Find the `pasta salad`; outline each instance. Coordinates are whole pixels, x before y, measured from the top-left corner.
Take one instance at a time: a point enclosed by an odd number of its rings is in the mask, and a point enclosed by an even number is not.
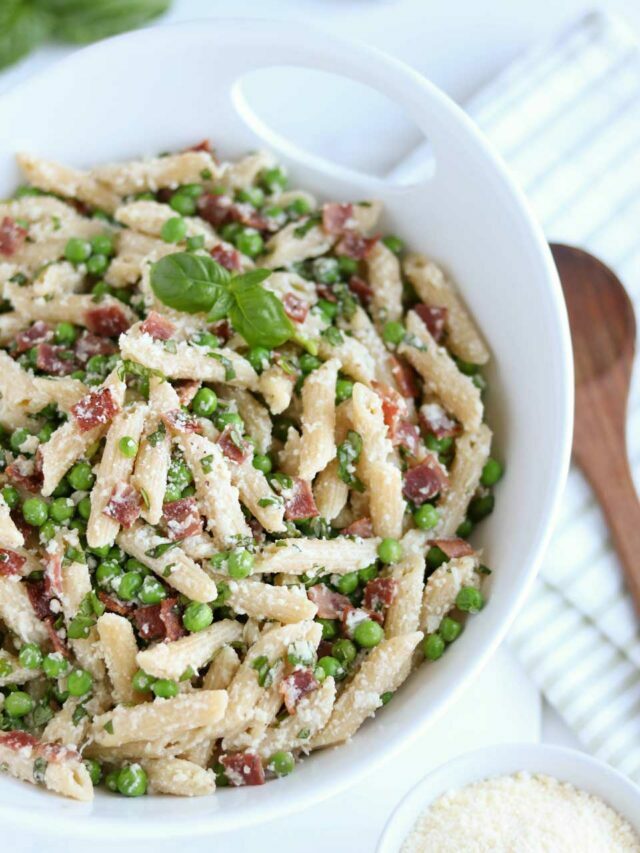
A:
[[[422,661],[435,662],[463,630],[464,619],[483,608],[482,579],[489,572],[468,539],[474,525],[491,512],[502,465],[490,457],[491,431],[483,421],[483,368],[490,354],[449,278],[437,264],[378,231],[379,202],[319,203],[307,192],[289,188],[285,171],[265,152],[220,162],[205,141],[186,151],[81,171],[21,153],[17,160],[28,182],[0,207],[0,766],[14,776],[76,799],[89,800],[98,784],[127,797],[145,794],[206,795],[223,786],[257,785],[292,772],[300,756],[347,741]]]

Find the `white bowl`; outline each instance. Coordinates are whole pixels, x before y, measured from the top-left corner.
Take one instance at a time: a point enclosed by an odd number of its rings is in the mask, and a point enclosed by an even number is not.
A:
[[[71,803],[3,777],[0,781],[0,818],[28,825],[32,814],[39,811],[51,832],[152,838],[233,829],[303,808],[354,783],[423,731],[440,714],[500,643],[534,579],[537,564],[546,544],[568,466],[572,420],[572,372],[568,325],[556,272],[543,235],[494,152],[464,113],[428,81],[397,61],[365,46],[334,39],[298,23],[224,20],[193,23],[132,33],[79,51],[0,99],[0,197],[11,192],[19,181],[13,154],[20,148],[79,167],[169,149],[180,149],[210,135],[223,155],[236,155],[263,144],[261,123],[250,120],[236,81],[249,71],[281,63],[331,71],[372,86],[401,106],[429,138],[435,159],[435,173],[411,186],[400,187],[327,164],[285,145],[281,155],[297,183],[325,198],[352,199],[379,197],[386,203],[386,225],[413,246],[431,254],[449,267],[493,349],[489,402],[497,455],[506,460],[507,474],[499,489],[496,511],[477,534],[487,561],[494,569],[486,611],[471,621],[464,634],[441,662],[417,671],[394,701],[349,744],[311,757],[289,777],[262,787],[222,792],[213,798],[182,800],[149,797],[135,802],[100,793],[90,807]]]
[[[625,818],[640,836],[640,789],[624,776],[603,762],[576,750],[541,744],[505,744],[485,748],[465,754],[441,766],[421,780],[401,801],[387,821],[377,848],[377,853],[397,853],[421,814],[441,795],[487,778],[509,775],[522,771],[550,775],[599,797]]]

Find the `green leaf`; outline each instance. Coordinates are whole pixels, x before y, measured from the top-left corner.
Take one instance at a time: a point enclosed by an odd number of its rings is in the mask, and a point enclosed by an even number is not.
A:
[[[152,265],[150,281],[153,292],[162,303],[177,310],[192,313],[205,312],[225,300],[225,287],[229,280],[229,274],[223,267],[208,256],[182,252],[169,255]]]
[[[45,10],[38,8],[23,0],[1,0],[0,5],[0,68],[10,65],[27,54],[42,42],[49,32],[51,24],[51,17]]]
[[[276,295],[262,287],[261,283],[270,275],[270,270],[254,270],[231,280],[230,290],[234,297],[234,303],[229,312],[229,317],[234,328],[247,342],[252,347],[260,346],[270,349],[280,346],[291,338],[295,333],[295,327],[285,312],[281,301]]]
[[[61,39],[76,43],[85,43],[108,37],[143,25],[154,18],[164,13],[170,6],[170,0],[88,0],[39,0],[39,5],[49,10],[55,17],[54,33]]]
[[[209,311],[207,318],[208,322],[216,322],[227,317],[234,302],[233,296],[228,289],[220,288]]]

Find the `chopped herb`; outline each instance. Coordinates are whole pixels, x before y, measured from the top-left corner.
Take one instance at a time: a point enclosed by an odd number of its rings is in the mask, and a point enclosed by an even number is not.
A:
[[[114,730],[113,723],[111,720],[109,721],[103,725],[103,729],[109,733],[110,734],[114,734]]]
[[[236,373],[232,363],[229,358],[220,353],[215,353],[211,352],[206,355],[217,360],[223,365],[225,372],[225,381],[230,381],[236,378]]]
[[[164,350],[172,354],[177,354],[177,345],[176,341],[169,339],[164,342]]]
[[[44,784],[45,780],[45,776],[48,765],[46,759],[39,757],[35,759],[33,767],[33,779],[35,784]]]
[[[358,432],[349,430],[345,441],[340,444],[337,450],[337,456],[339,465],[338,470],[338,475],[342,481],[355,490],[360,492],[364,492],[364,486],[355,473],[355,467],[359,459],[362,448],[362,439]]]
[[[148,493],[145,488],[140,488],[140,494],[144,505],[147,510],[149,509],[150,505],[150,501]]]
[[[209,455],[204,457],[200,460],[201,467],[204,473],[210,473],[212,469],[213,465],[213,455]]]
[[[297,738],[300,739],[307,739],[309,738],[311,733],[309,728],[304,728],[306,729],[301,729],[298,733]]]
[[[311,229],[319,224],[321,220],[320,214],[313,214],[306,219],[301,225],[294,229],[293,234],[297,239],[303,238]]]
[[[89,715],[84,705],[78,705],[74,710],[72,716],[72,721],[74,725],[78,725],[81,721],[83,719]]]
[[[344,338],[341,332],[335,327],[329,326],[321,332],[321,336],[325,338],[332,346],[337,346],[343,343]]]
[[[158,558],[162,556],[167,552],[178,545],[178,542],[172,541],[167,541],[159,544],[150,549],[145,552],[146,556],[153,558]]]
[[[151,446],[154,447],[161,441],[165,438],[166,434],[166,428],[164,422],[160,421],[156,430],[148,436],[148,441]]]
[[[166,578],[170,577],[174,569],[176,564],[174,563],[170,563],[164,568],[163,573],[163,577]]]
[[[258,504],[260,507],[277,506],[281,505],[283,502],[282,498],[278,496],[270,496],[258,500]]]

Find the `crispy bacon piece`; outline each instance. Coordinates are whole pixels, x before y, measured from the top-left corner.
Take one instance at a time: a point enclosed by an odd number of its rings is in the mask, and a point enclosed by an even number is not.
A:
[[[24,330],[17,334],[15,339],[16,349],[16,353],[20,354],[34,346],[49,340],[52,336],[52,331],[49,325],[43,321],[35,321],[29,328]]]
[[[233,330],[228,320],[223,320],[219,321],[210,327],[210,331],[214,334],[225,344],[231,337],[233,333]]]
[[[85,312],[85,323],[90,332],[107,337],[115,337],[126,331],[129,327],[130,323],[123,309],[116,305],[108,305],[104,306],[98,306]]]
[[[117,521],[123,528],[130,528],[140,515],[142,507],[140,495],[134,487],[126,482],[119,482],[114,488],[111,496],[106,506],[103,511],[103,514]]]
[[[316,283],[316,290],[318,297],[326,300],[333,303],[337,303],[338,300],[337,297],[333,291],[328,285],[321,283]]]
[[[340,531],[341,535],[348,536],[353,536],[363,538],[372,538],[374,534],[371,518],[367,517],[363,517],[355,521]]]
[[[419,390],[413,369],[408,363],[396,356],[390,356],[391,371],[397,386],[398,390],[403,397],[408,398],[413,398],[418,395]]]
[[[192,433],[202,433],[202,428],[196,419],[192,416],[180,409],[174,409],[161,414],[161,419],[169,430],[173,433],[179,433],[183,434]]]
[[[46,373],[57,376],[64,376],[73,372],[77,367],[73,353],[63,346],[46,343],[37,344],[36,367]]]
[[[310,483],[301,479],[296,479],[293,484],[291,491],[291,495],[285,500],[285,510],[284,515],[286,520],[297,520],[306,519],[319,516],[319,512],[314,499]]]
[[[448,311],[445,307],[435,306],[429,306],[423,303],[419,303],[414,306],[414,310],[423,322],[437,343],[440,341],[444,333],[448,315]]]
[[[403,495],[417,505],[421,505],[449,487],[449,482],[446,472],[433,455],[429,455],[420,463],[407,471],[404,476]]]
[[[325,203],[322,208],[322,226],[326,233],[337,236],[341,235],[355,224],[353,217],[353,205],[349,203],[335,203]]]
[[[26,558],[11,549],[0,548],[0,576],[20,575],[22,568],[26,562]]]
[[[73,406],[70,411],[75,420],[79,430],[85,432],[97,426],[108,424],[119,410],[110,388],[106,387],[89,393]]]
[[[210,254],[213,259],[227,270],[234,272],[240,271],[242,268],[241,254],[235,249],[226,247],[222,244],[218,244],[210,250]]]
[[[434,402],[421,405],[418,415],[420,422],[425,432],[432,434],[437,438],[449,437],[457,435],[461,432],[461,426],[454,420],[449,417],[443,407],[439,403]]]
[[[407,451],[413,455],[417,455],[419,449],[421,445],[421,437],[418,427],[414,424],[407,420],[401,420],[397,425],[392,438],[392,443],[396,446],[403,446]]]
[[[55,651],[58,652],[68,659],[71,656],[70,651],[65,642],[56,629],[54,625],[55,620],[53,616],[49,616],[43,620],[51,643]]]
[[[211,144],[210,139],[206,138],[184,150],[188,151],[201,152],[213,153]]]
[[[66,760],[73,760],[80,761],[81,757],[76,749],[56,743],[40,741],[37,737],[23,730],[14,730],[0,733],[0,745],[17,752],[30,751],[29,757],[35,758],[40,757],[49,763],[60,763]]]
[[[141,637],[146,640],[156,639],[173,641],[180,638],[184,633],[180,618],[176,612],[177,598],[167,598],[161,604],[138,607],[134,610],[132,615]]]
[[[364,279],[356,275],[352,275],[349,280],[348,284],[349,290],[360,298],[365,304],[369,302],[373,295],[373,290]]]
[[[240,464],[246,460],[250,454],[250,445],[243,440],[236,427],[230,424],[226,426],[218,438],[217,442],[226,458],[236,463]]]
[[[475,552],[472,546],[464,539],[456,537],[448,539],[438,539],[430,540],[430,546],[435,546],[439,548],[446,554],[449,559],[473,555]]]
[[[140,331],[144,334],[149,334],[155,340],[165,341],[170,339],[176,330],[175,324],[167,318],[154,311],[151,311],[140,327]]]
[[[407,405],[403,397],[394,389],[384,383],[373,380],[372,385],[373,389],[381,399],[383,416],[385,423],[389,429],[390,436],[392,435],[398,421],[402,418],[406,417],[408,413]]]
[[[25,584],[29,601],[36,616],[39,620],[43,621],[52,615],[50,609],[49,602],[49,598],[45,590],[45,584],[43,580],[38,581],[27,581]]]
[[[23,536],[25,540],[25,543],[29,543],[29,540],[34,540],[34,528],[27,524],[20,510],[14,507],[10,514],[12,520]]]
[[[174,385],[176,391],[181,405],[188,406],[196,395],[201,385],[200,381],[193,379],[185,379],[181,380],[177,380]]]
[[[236,753],[229,753],[220,757],[220,762],[225,769],[226,776],[231,784],[236,787],[251,785],[262,785],[265,781],[265,776],[263,767],[259,756],[254,753],[245,752],[245,753],[238,752]]]
[[[58,552],[46,553],[44,560],[44,593],[48,598],[61,596],[63,591],[62,578],[62,555]]]
[[[361,260],[367,257],[369,253],[378,241],[379,237],[368,238],[355,231],[346,231],[336,245],[335,250],[337,254],[346,256],[356,260]]]
[[[198,534],[202,531],[203,525],[196,499],[192,497],[187,497],[163,504],[163,517],[167,530],[169,538],[176,541]]]
[[[11,256],[21,248],[28,234],[28,230],[17,224],[13,218],[5,216],[0,223],[0,255]]]
[[[98,599],[103,603],[107,611],[124,616],[129,616],[134,609],[134,605],[113,597],[102,591],[98,591]]]
[[[254,206],[249,203],[233,203],[230,208],[230,220],[238,222],[248,227],[254,228],[258,230],[268,230],[272,227],[272,223],[258,211]]]
[[[233,202],[229,196],[225,195],[209,193],[204,193],[198,198],[197,205],[198,215],[206,221],[216,228],[220,226],[230,219],[230,212]]]
[[[114,354],[117,350],[116,345],[107,338],[97,336],[90,332],[84,331],[77,340],[74,348],[76,357],[84,365],[93,355],[109,355]]]
[[[379,612],[366,610],[364,607],[354,607],[351,605],[343,611],[341,619],[343,635],[352,639],[356,628],[361,622],[371,620],[375,621],[382,625],[384,622],[384,614]]]
[[[333,591],[326,585],[321,583],[312,585],[307,591],[307,596],[318,608],[317,616],[320,618],[330,619],[341,618],[345,609],[351,607],[351,603],[348,597]]]
[[[295,322],[303,323],[307,316],[309,309],[308,303],[289,292],[284,296],[282,300],[285,312],[289,318]]]
[[[317,689],[319,684],[311,669],[296,669],[282,681],[279,687],[279,692],[282,694],[285,706],[289,714],[295,714],[297,704],[303,696]]]
[[[181,619],[176,608],[178,602],[178,598],[169,598],[160,603],[160,617],[165,629],[166,639],[173,642],[181,637],[186,633],[183,627]]]
[[[363,601],[365,608],[375,613],[379,613],[385,610],[393,601],[398,589],[398,584],[396,580],[392,578],[376,578],[369,581],[365,588]]]
[[[39,491],[43,482],[43,477],[41,467],[40,457],[38,455],[35,459],[29,459],[23,456],[18,456],[5,470],[6,475],[12,483],[34,493]]]

